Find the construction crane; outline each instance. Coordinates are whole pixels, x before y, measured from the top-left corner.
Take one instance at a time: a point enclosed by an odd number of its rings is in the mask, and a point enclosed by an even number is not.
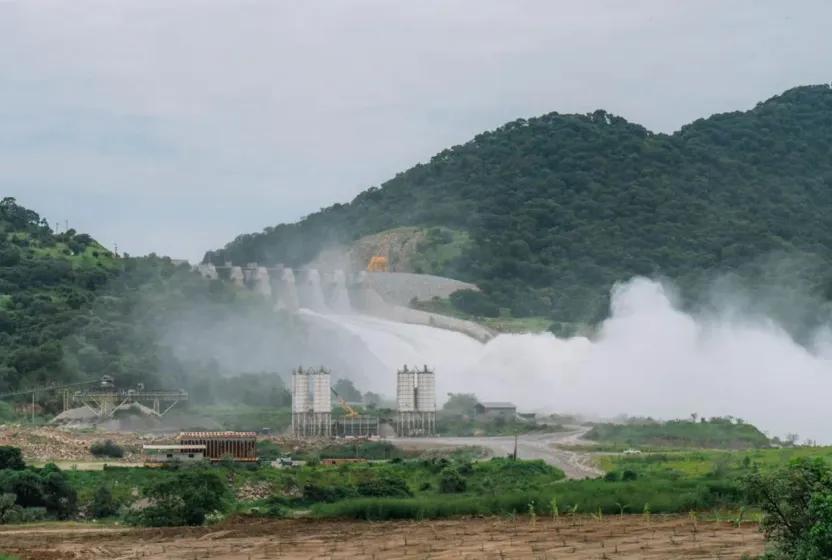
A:
[[[331,391],[335,396],[339,404],[344,410],[346,417],[353,418],[358,417],[360,414],[352,407],[348,404],[346,400],[337,393],[334,388],[330,387]]]

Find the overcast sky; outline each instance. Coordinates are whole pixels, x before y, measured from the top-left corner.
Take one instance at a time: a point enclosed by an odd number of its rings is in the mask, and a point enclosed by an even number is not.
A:
[[[832,81],[832,3],[828,0],[697,0],[541,1],[441,0],[310,2],[177,0],[0,2],[0,196],[14,196],[52,221],[59,220],[132,254],[154,252],[195,260],[239,234],[295,219],[336,202],[342,202],[445,148],[513,119],[551,112],[587,112],[601,107],[657,131],[671,132],[690,120],[716,112],[743,109],[793,86]]]

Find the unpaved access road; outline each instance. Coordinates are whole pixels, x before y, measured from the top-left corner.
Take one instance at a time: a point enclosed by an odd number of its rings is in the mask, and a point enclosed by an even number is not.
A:
[[[558,446],[571,446],[579,443],[579,439],[588,429],[583,428],[564,432],[522,434],[517,437],[518,459],[540,459],[563,470],[567,477],[571,479],[594,478],[605,474],[595,466],[589,454],[562,448]],[[478,446],[487,449],[495,456],[505,456],[514,452],[515,436],[470,437],[395,438],[389,440],[395,445],[404,449],[418,449],[423,450],[446,447]]]
[[[610,516],[601,520],[583,517],[533,520],[526,517],[384,522],[297,520],[230,522],[214,527],[186,529],[85,529],[53,526],[0,528],[0,550],[28,560],[132,559],[165,560],[213,559],[218,560],[311,559],[351,560],[452,559],[503,559],[642,560],[741,559],[745,554],[755,558],[763,552],[764,541],[756,525],[696,521],[686,516],[653,517],[649,520],[640,515]]]

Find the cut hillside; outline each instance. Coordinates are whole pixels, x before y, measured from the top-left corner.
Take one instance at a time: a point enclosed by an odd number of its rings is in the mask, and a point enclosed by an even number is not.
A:
[[[477,284],[497,307],[509,310],[513,317],[543,316],[555,321],[594,322],[606,315],[609,290],[614,283],[639,274],[672,278],[690,298],[718,273],[754,287],[771,280],[768,273],[770,261],[785,255],[800,265],[782,267],[814,297],[828,302],[832,293],[832,111],[832,90],[827,84],[795,88],[743,112],[722,114],[696,121],[671,135],[656,133],[600,110],[586,115],[549,114],[536,118],[516,120],[437,154],[427,163],[417,165],[378,187],[369,188],[347,204],[336,204],[293,224],[282,224],[259,233],[241,235],[223,248],[206,254],[206,261],[303,265],[328,247],[349,245],[358,239],[402,228],[444,228],[466,237],[457,254],[439,260],[433,272]],[[817,317],[819,306],[806,306]]]

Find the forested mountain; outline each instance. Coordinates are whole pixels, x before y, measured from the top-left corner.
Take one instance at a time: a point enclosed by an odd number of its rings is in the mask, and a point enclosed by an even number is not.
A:
[[[220,401],[276,406],[284,396],[282,380],[274,373],[285,373],[300,363],[326,363],[344,375],[357,376],[375,365],[367,358],[360,358],[338,351],[341,334],[310,325],[289,313],[277,312],[252,290],[238,289],[224,281],[206,279],[187,265],[153,255],[142,257],[115,256],[87,235],[70,230],[57,235],[37,213],[18,205],[12,197],[0,201],[0,394],[31,388],[94,380],[104,375],[113,376],[121,389],[142,382],[149,388],[184,388],[192,392],[192,399],[203,404]],[[60,405],[59,392],[38,395],[38,401],[56,411]],[[223,376],[248,373],[245,383],[230,388]],[[318,336],[309,336],[309,329],[315,329]]]
[[[156,386],[182,386],[187,368],[193,370],[192,364],[183,364],[161,340],[164,326],[191,309],[199,309],[220,321],[252,309],[254,313],[273,316],[245,292],[239,292],[220,282],[209,282],[186,266],[177,266],[169,259],[152,256],[140,258],[118,258],[87,235],[70,230],[57,235],[38,214],[17,204],[13,197],[0,201],[0,392],[97,378],[103,375],[114,375],[123,387],[141,381]]]
[[[335,204],[296,223],[273,226],[261,233],[244,235],[205,257],[209,261],[280,263],[296,266],[312,259],[321,248],[401,226],[441,226],[466,233],[470,241],[459,256],[444,265],[443,274],[477,283],[496,304],[509,309],[514,316],[541,315],[564,321],[593,321],[604,315],[610,285],[635,275],[667,276],[693,294],[703,277],[715,272],[732,272],[753,282],[761,280],[762,259],[781,254],[808,264],[804,276],[815,293],[828,299],[832,291],[832,94],[828,85],[797,87],[745,111],[717,115],[691,123],[672,135],[656,134],[603,111],[585,115],[552,114],[515,121],[442,152],[381,185],[364,191],[348,204]]]
[[[86,234],[77,234],[73,229],[56,235],[37,213],[17,205],[13,198],[4,198],[0,204],[0,391],[18,387],[24,378],[31,383],[44,382],[65,370],[61,341],[79,328],[83,309],[93,303],[95,290],[106,284],[115,271],[115,261],[110,253]]]

